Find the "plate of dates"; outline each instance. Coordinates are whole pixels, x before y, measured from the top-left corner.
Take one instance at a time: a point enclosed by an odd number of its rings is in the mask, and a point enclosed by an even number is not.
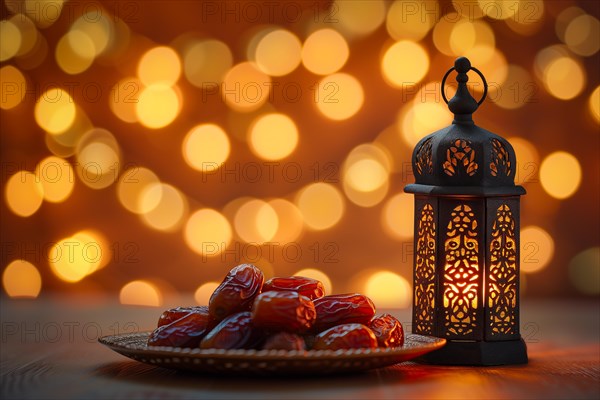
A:
[[[158,319],[157,327],[153,332],[132,333],[101,337],[98,342],[127,357],[146,363],[167,368],[219,374],[312,375],[360,371],[388,366],[412,359],[440,348],[445,344],[445,339],[411,334],[405,336],[402,324],[389,313],[377,314],[375,305],[368,297],[357,293],[326,295],[322,283],[307,277],[275,277],[265,282],[261,270],[250,264],[242,264],[232,269],[212,295],[207,306],[178,307],[164,311]]]

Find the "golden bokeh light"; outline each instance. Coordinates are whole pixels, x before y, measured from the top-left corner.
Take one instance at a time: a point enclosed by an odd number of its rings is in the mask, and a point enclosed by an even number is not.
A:
[[[82,245],[81,251],[86,261],[90,261],[90,268],[87,275],[93,273],[106,266],[110,260],[110,251],[106,237],[98,231],[90,229],[86,229],[75,233],[71,238],[75,240]]]
[[[375,273],[368,278],[365,284],[364,291],[365,295],[369,297],[379,308],[406,308],[410,306],[412,297],[412,288],[408,281],[403,277],[395,273],[386,270],[382,270]]]
[[[370,192],[379,188],[385,184],[388,178],[388,172],[381,163],[374,159],[365,158],[355,162],[348,166],[344,178],[353,189],[363,192]]]
[[[345,208],[344,200],[340,192],[332,185],[327,183],[320,182],[311,184],[302,189],[296,196],[295,202],[303,216],[305,224],[312,230],[323,230],[331,228],[339,222],[344,214]]]
[[[472,65],[477,65],[479,70],[486,70],[486,80],[488,84],[488,101],[493,99],[496,100],[498,95],[498,88],[505,83],[510,71],[506,58],[503,53],[496,48],[484,45],[472,47],[463,54],[471,61]],[[468,86],[481,94],[484,89],[483,81],[474,73],[470,72]],[[534,82],[525,81],[521,81],[508,87],[508,91],[514,90],[519,87],[523,93],[528,88],[531,93]],[[500,93],[504,93],[504,89],[500,89]]]
[[[72,75],[81,73],[87,70],[92,64],[96,56],[96,49],[93,41],[87,33],[79,30],[70,30],[60,39],[56,47],[55,54],[56,61],[59,67],[65,72]]]
[[[532,143],[525,139],[520,137],[511,137],[506,139],[512,146],[515,152],[517,163],[517,170],[515,176],[515,184],[520,185],[525,185],[532,182],[537,182],[539,178],[538,176],[539,156],[537,149]]]
[[[385,51],[381,64],[383,76],[387,83],[394,87],[400,88],[413,85],[421,81],[426,75],[429,69],[429,57],[425,49],[418,43],[406,40],[403,40],[395,43]]]
[[[41,290],[42,280],[41,275],[36,267],[28,261],[22,260],[15,260],[8,264],[5,268],[2,275],[2,280],[4,289],[8,296],[12,298],[37,298]]]
[[[224,77],[227,72],[233,65],[233,56],[227,44],[218,40],[210,39],[200,41],[189,46],[183,51],[183,64],[185,77],[191,84],[197,87],[202,88],[218,85],[222,82]]]
[[[448,13],[436,23],[432,33],[432,37],[434,45],[440,52],[446,55],[450,56],[455,55],[450,45],[450,39],[453,29],[455,25],[461,18],[458,13]]]
[[[210,298],[212,294],[219,285],[221,283],[217,282],[209,281],[199,286],[196,290],[194,294],[194,299],[198,305],[208,305]]]
[[[549,93],[555,97],[562,100],[569,100],[579,95],[585,86],[586,82],[586,78],[585,71],[580,64],[574,58],[568,57],[560,57],[549,63],[544,72],[544,86]]]
[[[18,69],[11,65],[7,65],[0,68],[0,84],[2,88],[2,95],[0,101],[0,108],[6,110],[12,109],[21,103],[27,90],[25,78],[21,72]]]
[[[250,112],[258,109],[268,100],[271,87],[271,78],[260,70],[256,64],[252,62],[243,62],[236,65],[227,72],[221,86],[221,93],[227,105],[233,110],[243,112]]]
[[[490,18],[500,20],[505,20],[513,17],[519,12],[520,4],[520,0],[478,0],[479,9],[480,8],[484,15]]]
[[[370,34],[378,28],[384,22],[386,15],[386,6],[383,0],[355,1],[336,0],[334,6],[337,11],[335,16],[338,21],[339,27],[336,27],[347,36],[362,36]]]
[[[386,27],[390,36],[396,40],[408,39],[417,41],[423,39],[439,18],[440,7],[436,0],[423,0],[418,2],[394,1],[388,11],[386,21]]]
[[[298,240],[302,234],[304,226],[303,217],[299,209],[291,202],[287,200],[278,198],[269,201],[268,203],[277,214],[278,226],[276,231],[271,240],[283,245]]]
[[[19,29],[12,21],[8,20],[2,20],[0,23],[0,61],[5,61],[11,58],[16,55],[19,50],[21,46],[21,33]]]
[[[83,232],[79,232],[72,236],[64,238],[56,242],[48,251],[48,259],[51,271],[60,279],[67,282],[72,283],[78,282],[88,275],[96,271],[101,266],[103,255],[102,248],[98,240],[88,233]]]
[[[245,242],[250,243],[261,244],[265,242],[270,242],[277,232],[279,225],[278,215],[271,205],[263,200],[256,199],[252,199],[241,205],[237,211],[234,218],[234,225],[237,235]]]
[[[121,120],[128,123],[134,123],[139,121],[136,111],[136,106],[138,102],[139,96],[143,86],[140,80],[136,77],[127,77],[122,79],[112,87],[109,97],[109,106],[112,112]]]
[[[571,261],[569,265],[569,276],[573,285],[579,292],[587,295],[596,296],[600,294],[600,247],[592,247],[577,254]]]
[[[172,123],[179,113],[181,106],[179,98],[174,88],[164,84],[154,84],[142,89],[139,95],[135,110],[137,118],[141,124],[148,128],[155,129],[162,128]]]
[[[567,46],[559,44],[546,47],[541,50],[536,54],[534,62],[534,71],[536,76],[541,80],[545,80],[546,71],[549,65],[553,62],[562,57],[569,57],[570,53]]]
[[[158,177],[149,169],[142,167],[135,166],[125,170],[121,175],[117,187],[117,195],[120,202],[127,210],[137,214],[143,214],[149,212],[157,206],[160,200],[156,199],[144,202],[142,200],[142,195],[148,186],[159,183]]]
[[[600,86],[597,86],[592,93],[589,98],[589,109],[591,114],[596,121],[596,122],[600,123]]]
[[[565,199],[573,195],[579,187],[582,177],[582,169],[576,157],[567,152],[561,151],[557,151],[545,157],[541,164],[539,173],[542,186],[547,193],[551,196],[558,199]]]
[[[71,31],[80,31],[87,35],[93,43],[94,55],[96,57],[103,53],[110,45],[114,37],[114,28],[111,20],[103,13],[96,10],[93,12],[87,12],[82,15],[72,24]],[[78,54],[81,43],[74,40],[71,45]],[[87,48],[84,54],[81,55],[83,56],[87,55]],[[71,40],[75,39],[75,37],[68,38]]]
[[[455,24],[452,28],[449,39],[449,46],[455,56],[462,56],[466,52],[477,47],[482,47],[486,49],[491,53],[495,47],[495,39],[494,32],[487,23],[481,20],[472,21],[468,19],[462,19]]]
[[[143,306],[158,307],[162,305],[163,301],[163,297],[159,288],[154,284],[145,280],[135,280],[128,283],[121,288],[119,296],[120,303],[126,305],[132,305]]]
[[[17,27],[19,31],[21,36],[21,40],[19,48],[15,56],[23,56],[28,54],[35,49],[38,40],[40,40],[40,36],[34,23],[25,14],[17,13],[8,20],[12,23]]]
[[[184,238],[187,245],[195,252],[204,256],[211,257],[217,256],[227,249],[232,239],[232,229],[228,220],[220,213],[213,209],[206,208],[195,211],[190,217],[185,226]]]
[[[464,18],[477,19],[484,17],[484,15],[481,9],[478,5],[476,1],[470,0],[452,0],[452,4],[454,8],[458,15]],[[458,21],[453,18],[449,19],[455,22]],[[445,18],[447,18],[449,14],[446,14]]]
[[[164,231],[174,231],[180,226],[188,211],[188,205],[187,200],[180,191],[171,185],[163,183],[150,183],[140,192],[140,210],[144,210],[140,218],[149,226],[157,230]]]
[[[564,9],[556,16],[555,25],[555,31],[557,36],[561,41],[565,42],[565,36],[567,28],[574,19],[578,17],[586,14],[585,11],[580,8],[575,6],[571,6]]]
[[[12,1],[6,2],[6,4],[11,3],[17,6],[15,12],[22,10],[35,22],[38,27],[45,28],[55,23],[60,17],[65,0],[26,0],[22,1]]]
[[[83,183],[87,186],[94,189],[102,189],[108,187],[118,180],[120,169],[120,148],[114,136],[107,130],[100,128],[94,128],[83,135],[78,144],[76,152],[77,160],[76,170],[78,176]]]
[[[364,92],[361,84],[354,76],[344,73],[337,73],[323,78],[319,83],[316,91],[314,100],[319,111],[327,118],[338,121],[347,119],[353,117],[362,108],[364,101]]]
[[[513,17],[505,19],[504,21],[511,30],[520,35],[527,36],[531,36],[539,32],[543,25],[545,9],[544,0],[529,0],[520,2],[519,8]]]
[[[302,44],[296,35],[284,29],[276,29],[263,36],[256,46],[256,50],[254,55],[254,59],[258,67],[265,73],[272,76],[281,76],[289,74],[299,66],[301,59]]]
[[[35,171],[36,181],[40,183],[43,189],[43,195],[45,200],[50,202],[57,203],[65,201],[73,191],[75,182],[75,173],[71,165],[67,160],[53,156],[49,156],[38,163]]]
[[[5,187],[5,198],[8,208],[15,214],[22,217],[29,217],[37,211],[41,205],[44,198],[43,185],[36,179],[36,175],[27,171],[19,171],[10,177],[7,181]]]
[[[248,135],[248,142],[253,153],[262,159],[271,160],[279,160],[287,157],[296,149],[298,142],[298,130],[293,120],[288,115],[277,113],[272,113],[259,116],[254,120],[249,128]]]
[[[489,92],[491,100],[498,106],[505,109],[516,109],[537,101],[537,86],[533,80],[533,78],[526,69],[516,65],[509,65],[506,69],[506,76],[503,83],[499,87],[495,85],[493,89]]]
[[[298,271],[293,274],[295,276],[300,276],[309,278],[317,280],[323,283],[325,295],[329,295],[333,293],[333,289],[332,282],[328,275],[322,271],[317,269],[311,268],[305,268],[307,269],[302,269]]]
[[[426,135],[450,125],[453,118],[446,105],[442,102],[427,101],[421,103],[416,96],[412,105],[408,105],[400,112],[398,120],[398,128],[404,142],[412,148]]]
[[[542,228],[537,226],[528,226],[521,229],[520,236],[521,245],[520,252],[520,266],[521,272],[530,273],[535,273],[545,268],[552,259],[554,254],[554,241],[548,232]]]
[[[600,48],[600,21],[593,16],[586,14],[573,18],[566,28],[564,37],[564,41],[572,52],[582,56],[591,56],[598,52]]]
[[[37,123],[42,129],[52,134],[58,134],[67,130],[74,122],[76,115],[76,108],[75,103],[71,96],[64,90],[59,88],[51,88],[43,93],[36,102],[34,115]]]
[[[405,193],[399,193],[388,199],[383,208],[381,216],[381,222],[385,232],[391,237],[398,240],[407,240],[412,238],[414,234],[414,223],[413,219],[414,211],[414,200],[412,195]]]
[[[151,49],[144,53],[139,62],[137,72],[138,77],[145,86],[160,85],[173,86],[177,81],[181,73],[181,62],[177,53],[172,48],[165,46],[159,46]]]
[[[389,187],[389,172],[391,168],[392,161],[390,156],[383,148],[376,144],[365,143],[355,147],[347,156],[342,169],[343,185],[344,192],[351,202],[362,207],[372,207],[382,201],[387,194]]]
[[[219,168],[223,162],[225,162],[229,156],[230,150],[230,143],[227,135],[221,127],[215,124],[203,124],[193,127],[187,134],[182,144],[182,151],[184,159],[189,166],[196,170],[204,172],[213,171]]]
[[[347,42],[341,34],[332,29],[327,28],[315,31],[306,39],[302,48],[301,56],[304,67],[311,72],[320,75],[328,75],[336,72],[342,68],[348,60],[349,54],[349,48]]]

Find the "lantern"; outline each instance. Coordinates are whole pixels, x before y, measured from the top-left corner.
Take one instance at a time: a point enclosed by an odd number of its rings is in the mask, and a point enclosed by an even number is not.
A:
[[[468,58],[460,57],[442,79],[442,97],[454,114],[452,125],[424,137],[414,149],[412,160],[415,183],[406,186],[404,191],[415,194],[413,333],[440,337],[448,340],[445,347],[424,357],[422,361],[441,364],[480,365],[520,364],[527,362],[526,346],[519,333],[519,201],[525,191],[523,187],[515,185],[516,160],[513,148],[505,139],[475,125],[471,116],[487,96],[487,82],[479,70],[472,67]],[[477,102],[470,94],[466,86],[469,70],[477,73],[484,82],[483,97]],[[444,93],[445,80],[454,69],[457,73],[458,88],[455,95],[449,102]]]

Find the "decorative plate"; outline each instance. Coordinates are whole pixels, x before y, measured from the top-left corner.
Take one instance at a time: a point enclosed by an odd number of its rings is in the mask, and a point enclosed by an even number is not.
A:
[[[284,350],[230,350],[147,346],[147,340],[150,332],[143,333],[123,334],[99,338],[99,342],[113,350],[129,358],[146,363],[167,368],[200,372],[227,374],[237,374],[242,373],[267,375],[314,374],[326,374],[358,371],[379,368],[395,364],[415,358],[444,346],[447,340],[413,334],[406,335],[404,346],[396,348],[333,350],[288,351]]]

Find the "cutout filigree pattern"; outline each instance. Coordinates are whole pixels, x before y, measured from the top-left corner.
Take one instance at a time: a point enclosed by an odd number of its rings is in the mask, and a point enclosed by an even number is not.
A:
[[[497,209],[491,232],[490,253],[490,266],[488,280],[488,304],[490,316],[489,324],[491,329],[491,335],[509,335],[515,333],[516,327],[517,275],[517,269],[516,260],[517,254],[515,234],[515,222],[511,209],[506,205],[502,205]]]
[[[416,169],[418,174],[421,175],[425,173],[432,174],[433,172],[432,149],[432,139],[430,138],[423,142],[419,148],[416,153]]]
[[[453,336],[460,337],[472,334],[477,324],[477,312],[479,301],[479,256],[477,228],[477,221],[471,208],[467,205],[459,205],[452,211],[450,221],[447,227],[445,245],[445,262],[443,286],[444,327],[446,336]]]
[[[436,228],[433,207],[429,204],[425,204],[419,216],[418,225],[416,249],[416,257],[414,283],[415,285],[414,313],[415,321],[415,333],[433,335],[434,314],[435,306],[435,277],[436,249],[435,236]]]
[[[490,171],[492,176],[496,176],[501,175],[509,176],[512,168],[511,161],[509,158],[509,154],[502,142],[497,139],[493,138],[491,139],[492,147],[492,160],[490,164]]]
[[[454,176],[457,172],[458,168],[463,168],[469,176],[473,176],[478,170],[479,166],[475,161],[476,154],[469,141],[458,139],[446,150],[446,160],[443,164],[443,168],[445,173],[450,176]]]

